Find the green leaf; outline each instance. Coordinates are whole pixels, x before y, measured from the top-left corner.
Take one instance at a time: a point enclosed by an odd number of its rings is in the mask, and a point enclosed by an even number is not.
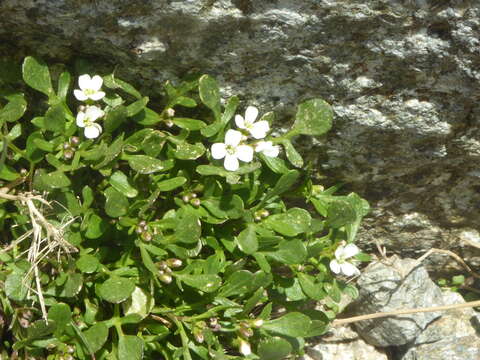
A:
[[[299,208],[293,208],[284,213],[272,215],[267,218],[264,223],[269,227],[275,231],[283,235],[292,237],[297,235],[308,231],[310,227],[311,223],[311,218],[310,214],[306,210]]]
[[[208,293],[216,291],[221,285],[221,279],[218,275],[210,274],[204,274],[200,275],[177,275],[176,277],[187,285],[192,287],[203,291]]]
[[[58,91],[57,93],[59,98],[63,100],[65,102],[66,99],[68,95],[71,82],[71,76],[69,72],[67,71],[63,71],[60,75],[58,79]]]
[[[321,99],[313,99],[304,102],[298,106],[296,117],[292,130],[295,133],[307,135],[321,135],[329,131],[332,125],[333,113],[331,106],[328,103]]]
[[[108,187],[104,192],[106,199],[105,206],[105,210],[106,214],[112,217],[119,217],[124,215],[127,213],[129,205],[128,199],[123,194],[112,187]]]
[[[148,129],[152,131],[146,136],[144,138],[140,145],[143,151],[149,156],[153,157],[157,157],[160,153],[165,143],[166,139],[166,135],[160,131]]]
[[[286,173],[282,175],[275,185],[274,188],[267,192],[265,198],[254,208],[262,208],[268,200],[285,192],[291,188],[295,183],[298,179],[300,174],[297,170],[291,170]]]
[[[15,171],[15,169],[8,165],[4,164],[3,165],[0,169],[0,179],[9,181],[13,181],[14,180],[21,177],[20,174]]]
[[[184,210],[186,211],[182,211],[177,220],[175,232],[175,237],[177,241],[185,243],[196,243],[200,239],[201,233],[201,224],[198,216],[193,212],[189,210]]]
[[[23,94],[19,93],[13,93],[15,94],[6,95],[5,97],[9,102],[4,106],[0,110],[0,126],[5,122],[13,122],[18,120],[22,117],[26,110],[27,106],[27,102],[26,102]]]
[[[264,155],[260,153],[258,155],[269,169],[278,174],[285,174],[291,170],[286,166],[286,162],[282,159],[278,157],[269,157]]]
[[[212,175],[227,176],[229,172],[222,167],[215,166],[209,165],[200,165],[196,167],[196,172],[200,174],[201,175],[207,176]]]
[[[179,105],[186,107],[192,108],[197,106],[197,102],[193,99],[188,97],[182,96],[178,96],[170,105],[170,106]]]
[[[303,167],[304,162],[301,156],[296,150],[290,141],[290,140],[285,139],[287,140],[282,141],[282,146],[283,144],[286,154],[287,158],[293,166],[300,168]]]
[[[120,79],[116,78],[114,74],[109,74],[111,75],[104,76],[103,78],[105,86],[111,89],[120,89],[138,99],[142,99],[142,96],[133,86],[126,82]]]
[[[108,328],[104,322],[99,322],[88,329],[82,332],[84,338],[87,342],[89,351],[94,353],[100,350],[103,346],[107,340],[108,336]]]
[[[326,294],[322,289],[321,284],[315,283],[314,277],[303,273],[298,273],[297,276],[302,289],[305,294],[312,299],[319,301],[325,298]]]
[[[144,341],[140,337],[128,335],[124,335],[119,338],[118,349],[118,360],[139,360],[143,359]]]
[[[26,84],[34,89],[43,93],[50,98],[55,95],[52,86],[50,74],[47,65],[42,61],[33,57],[25,57],[22,68],[23,78]]]
[[[129,279],[115,276],[112,276],[107,280],[103,283],[97,287],[97,295],[103,299],[109,302],[114,303],[120,303],[126,300],[132,294],[135,289],[135,282]]]
[[[152,296],[142,289],[138,287],[136,287],[132,294],[130,298],[122,304],[123,309],[126,316],[131,314],[135,314],[139,315],[141,319],[143,319],[148,316],[152,309],[153,309],[154,303]]]
[[[264,253],[268,256],[280,262],[291,265],[297,264],[301,264],[305,259],[307,255],[307,251],[305,245],[301,240],[297,239],[291,240],[284,240],[280,242],[278,250],[276,252],[272,252]]]
[[[259,357],[263,360],[278,360],[282,359],[288,355],[289,355],[292,350],[292,347],[288,341],[282,338],[278,337],[273,337],[269,338],[266,338],[261,341],[258,346],[258,353]]]
[[[336,199],[328,203],[327,216],[328,225],[334,228],[338,228],[343,226],[349,223],[355,222],[357,215],[354,207],[349,201],[342,199]]]
[[[121,105],[110,110],[107,114],[104,121],[104,128],[105,132],[110,133],[114,131],[126,121],[127,113],[127,109],[125,106]]]
[[[126,107],[126,113],[127,117],[133,117],[145,108],[149,101],[149,97],[144,97],[131,104]]]
[[[112,161],[120,154],[122,150],[124,145],[123,134],[122,135],[117,137],[111,144],[107,149],[99,154],[99,155],[104,158],[92,168],[96,170],[97,170],[107,165]],[[99,151],[98,147],[94,152],[96,156]]]
[[[22,301],[27,297],[28,287],[24,283],[23,279],[23,275],[18,273],[10,273],[7,277],[5,281],[4,288],[5,293],[8,298],[15,301]]]
[[[96,214],[92,214],[88,219],[86,223],[87,227],[87,232],[86,230],[85,236],[89,239],[96,239],[100,237],[106,230],[107,226],[107,222],[97,215]]]
[[[99,260],[94,255],[88,254],[83,254],[76,262],[76,266],[81,272],[86,273],[94,273],[98,268],[100,264]]]
[[[127,176],[121,171],[117,170],[111,176],[109,180],[109,183],[119,192],[123,194],[127,197],[129,198],[133,198],[137,196],[138,195],[138,191],[129,183],[129,180]]]
[[[41,172],[40,174],[36,175],[34,181],[37,189],[42,190],[51,190],[70,186],[71,182],[69,178],[61,171],[53,171],[55,172],[47,173]]]
[[[311,321],[309,317],[301,313],[297,312],[293,312],[285,315],[277,319],[273,320],[267,321],[263,324],[262,329],[271,332],[281,335],[289,336],[294,337],[303,337],[307,335],[309,331],[311,325]]]
[[[249,224],[246,229],[241,232],[237,237],[237,242],[240,250],[249,255],[255,253],[258,249],[258,243],[257,236],[255,230],[255,225]]]
[[[142,125],[147,126],[153,125],[163,121],[163,118],[156,112],[149,108],[145,107],[133,117],[132,118],[134,121]]]
[[[199,130],[205,127],[206,125],[203,121],[195,119],[187,118],[174,118],[170,119],[174,124],[183,129],[186,129],[192,131]]]
[[[185,143],[187,142],[183,142],[179,144],[178,144],[175,151],[174,155],[177,159],[184,160],[194,160],[198,158],[204,154],[206,149],[202,143],[191,144]]]
[[[241,270],[235,272],[228,277],[225,283],[219,292],[219,296],[226,297],[242,294],[246,294],[252,290],[251,288],[253,283],[254,275],[249,271],[245,270]]]
[[[34,141],[36,139],[42,139],[43,141],[43,137],[40,131],[38,131],[30,134],[27,139],[26,144],[26,150],[25,152],[29,160],[34,163],[38,163],[44,159],[44,152],[39,149],[36,145]]]
[[[137,172],[141,174],[150,174],[156,172],[169,170],[173,165],[173,160],[169,159],[170,160],[160,160],[149,156],[143,155],[125,155],[123,156],[128,162],[130,167]]]
[[[203,75],[199,80],[199,93],[201,101],[216,114],[216,118],[218,116],[220,109],[220,94],[218,85],[215,79],[207,75]]]
[[[181,186],[186,183],[187,179],[184,177],[175,177],[170,179],[161,181],[157,183],[157,189],[161,191],[170,191],[175,189]]]
[[[63,297],[73,297],[77,295],[80,291],[82,289],[83,283],[83,278],[81,274],[77,273],[69,273],[66,281],[59,293],[58,296]]]
[[[45,129],[54,132],[63,133],[65,129],[66,122],[64,109],[62,103],[57,103],[49,108],[45,114],[44,123]]]
[[[64,328],[71,322],[71,318],[72,314],[68,305],[64,303],[57,303],[50,307],[48,314],[48,319],[54,321],[56,326],[56,331],[62,333]]]

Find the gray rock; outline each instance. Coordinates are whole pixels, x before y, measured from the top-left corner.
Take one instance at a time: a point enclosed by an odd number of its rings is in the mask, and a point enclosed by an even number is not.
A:
[[[356,315],[385,312],[397,310],[439,306],[442,302],[441,290],[433,283],[424,267],[414,259],[401,259],[395,256],[381,262],[373,263],[363,270],[357,284],[360,295],[353,305],[351,312]],[[403,345],[414,340],[430,322],[439,317],[441,313],[433,312],[421,313],[374,319],[356,322],[355,328],[368,344],[382,347]]]
[[[443,312],[440,318],[429,324],[425,330],[415,339],[414,344],[409,346],[408,350],[400,360],[473,360],[480,359],[480,338],[478,330],[480,327],[479,319],[475,311],[469,308]],[[465,303],[462,296],[457,293],[451,292],[443,293],[443,301],[445,305]]]
[[[328,333],[319,339],[318,344],[310,345],[307,350],[307,355],[301,360],[388,360],[387,356],[381,349],[377,349],[371,345],[368,344],[355,332],[348,326],[340,326],[331,329]]]
[[[376,209],[358,237],[367,246],[375,239],[395,251],[413,255],[433,247],[448,247],[459,251],[462,257],[479,262],[478,253],[462,249],[458,235],[461,231],[480,228],[480,218],[476,215],[480,198],[478,183],[480,175],[480,56],[480,2],[473,0],[263,0],[154,0],[139,1],[117,0],[2,0],[0,4],[0,53],[17,57],[35,54],[54,60],[71,62],[80,56],[89,58],[100,71],[116,67],[116,75],[136,84],[155,97],[164,79],[179,79],[190,70],[216,75],[222,85],[224,96],[243,94],[244,104],[258,104],[263,112],[275,110],[280,114],[278,128],[285,128],[285,120],[294,113],[294,104],[309,97],[322,97],[332,103],[335,111],[335,126],[327,141],[300,139],[297,144],[322,173],[331,176],[333,181],[348,181],[351,188],[367,198]],[[432,263],[443,269],[447,258],[432,258]],[[319,156],[324,149],[327,156]]]

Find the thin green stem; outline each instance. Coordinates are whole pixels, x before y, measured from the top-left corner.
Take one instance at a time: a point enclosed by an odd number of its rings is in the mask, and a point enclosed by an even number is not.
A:
[[[175,324],[177,327],[180,334],[181,340],[182,341],[183,355],[184,360],[192,360],[191,353],[190,355],[188,344],[188,337],[184,329],[183,324],[179,321],[177,317],[173,315],[167,315]]]

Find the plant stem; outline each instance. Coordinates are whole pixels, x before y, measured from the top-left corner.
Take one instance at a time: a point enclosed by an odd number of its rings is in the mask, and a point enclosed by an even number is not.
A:
[[[332,322],[332,326],[336,326],[351,323],[378,318],[418,313],[428,312],[443,311],[457,309],[475,307],[480,306],[480,300],[459,304],[446,305],[433,307],[422,308],[408,309],[404,309],[388,312],[383,312],[371,314],[362,315],[343,319],[337,319]]]

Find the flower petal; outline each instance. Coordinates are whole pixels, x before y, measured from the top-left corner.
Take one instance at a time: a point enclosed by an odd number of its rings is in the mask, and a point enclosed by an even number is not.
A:
[[[88,98],[84,93],[82,90],[75,89],[74,92],[74,96],[80,101],[84,101],[88,99]]]
[[[227,153],[226,151],[226,147],[224,143],[214,143],[211,148],[211,153],[213,158],[216,159],[221,159],[225,157]]]
[[[101,134],[102,130],[101,126],[99,124],[93,123],[88,126],[85,127],[84,133],[85,137],[91,139],[96,138]]]
[[[344,247],[345,246],[341,245],[340,246],[339,245],[335,251],[335,255],[336,259],[343,259],[345,258],[344,251]]]
[[[249,162],[253,160],[253,155],[254,151],[252,147],[248,145],[241,145],[237,147],[235,152],[235,156],[242,161],[247,162]]]
[[[253,124],[255,121],[258,115],[258,111],[259,112],[257,108],[253,106],[248,106],[245,112],[245,122],[248,124]]]
[[[86,114],[84,112],[80,112],[77,114],[76,121],[77,126],[81,127],[85,127],[86,124],[85,123]]]
[[[330,268],[333,273],[338,274],[341,272],[341,268],[340,265],[337,260],[336,261],[335,259],[330,262]]]
[[[226,154],[224,162],[224,166],[226,170],[232,171],[236,171],[239,167],[239,162],[236,156],[234,155]]]
[[[351,243],[351,244],[346,245],[343,252],[344,258],[348,258],[352,257],[356,255],[360,252],[360,250],[356,245]]]
[[[243,129],[247,128],[246,127],[244,118],[240,115],[237,114],[235,117],[235,122],[238,128]]]
[[[341,264],[340,263],[341,271],[342,273],[347,276],[359,275],[360,273],[360,272],[353,264],[346,262]]]
[[[91,100],[97,101],[101,99],[106,95],[105,92],[101,91],[98,91],[94,93],[89,96]]]
[[[94,75],[90,82],[90,89],[97,91],[99,91],[101,88],[103,83],[103,79],[98,75]]]
[[[104,116],[105,114],[103,110],[96,106],[89,106],[86,111],[86,115],[89,119],[90,121],[94,121]]]
[[[81,75],[78,80],[79,86],[81,90],[85,90],[90,88],[91,79],[90,75],[86,74],[82,75]]]
[[[264,120],[263,120],[253,124],[253,125],[249,130],[251,135],[256,139],[261,139],[265,137],[267,133],[270,129],[268,122]]]
[[[242,136],[241,132],[234,130],[231,129],[227,131],[225,135],[225,144],[228,145],[235,147],[239,144],[242,138]]]

